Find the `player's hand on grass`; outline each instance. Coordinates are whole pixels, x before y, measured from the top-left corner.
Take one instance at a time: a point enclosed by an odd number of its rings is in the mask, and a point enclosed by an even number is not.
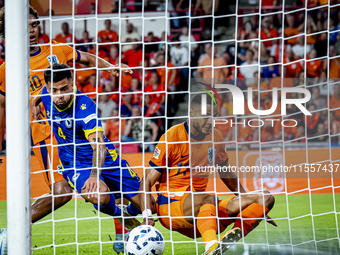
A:
[[[117,67],[117,69],[110,69],[109,72],[110,72],[112,76],[114,76],[118,77],[119,75],[119,68],[127,68],[121,71],[127,73],[132,74],[133,72],[129,67],[128,65],[121,63],[119,67],[119,64],[117,64],[113,67]]]
[[[83,189],[85,189],[85,193],[91,193],[93,194],[87,194],[88,198],[91,198],[95,196],[95,194],[94,193],[97,192],[98,181],[97,177],[91,176],[90,176],[88,180],[85,183]]]
[[[277,224],[275,222],[270,216],[266,215],[266,221],[276,227],[277,227]]]

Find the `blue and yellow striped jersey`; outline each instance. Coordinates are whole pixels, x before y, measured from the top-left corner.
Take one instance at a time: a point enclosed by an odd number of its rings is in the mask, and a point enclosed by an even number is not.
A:
[[[92,168],[92,164],[93,150],[89,141],[87,140],[89,135],[97,131],[103,131],[96,105],[89,97],[83,94],[76,88],[76,93],[67,108],[63,110],[56,108],[46,87],[42,90],[42,102],[46,110],[46,114],[55,136],[58,143],[59,158],[64,169],[69,169]],[[104,167],[115,167],[119,166],[120,157],[117,154],[114,146],[110,140],[104,137],[107,151]]]

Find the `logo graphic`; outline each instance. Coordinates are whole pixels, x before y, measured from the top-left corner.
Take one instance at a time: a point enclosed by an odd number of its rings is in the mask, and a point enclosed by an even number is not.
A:
[[[77,173],[73,175],[72,180],[74,182],[74,184],[80,175],[80,173]]]
[[[83,104],[80,106],[81,110],[85,110],[86,108],[86,104]]]
[[[71,128],[72,126],[72,121],[70,120],[65,120],[65,124],[67,128]]]
[[[88,116],[83,120],[86,125],[89,121],[90,121],[94,119],[96,119],[97,115],[96,114],[92,114]]]
[[[56,123],[59,124],[61,123],[61,118],[56,116],[55,119],[56,119]]]
[[[160,156],[161,150],[157,147],[156,146],[153,157],[157,159],[159,159],[159,154]]]
[[[306,115],[312,115],[302,104],[308,102],[311,98],[311,94],[309,90],[304,88],[292,87],[285,88],[281,88],[281,115],[286,115],[286,104],[294,104],[298,108]],[[231,92],[233,99],[233,115],[245,115],[244,106],[245,104],[244,99],[244,95],[241,89],[234,85],[224,84],[217,84],[213,87],[220,89],[227,89]],[[247,93],[247,97],[248,107],[251,112],[256,115],[268,115],[272,114],[276,110],[278,102],[278,89],[274,87],[272,93],[272,105],[270,109],[264,110],[258,110],[254,108],[253,103],[253,95],[252,88],[248,86]],[[207,115],[207,95],[202,93],[201,107],[201,111],[202,115]],[[300,93],[304,94],[304,98],[292,98],[288,99],[286,95],[290,93]],[[220,104],[222,105],[221,99],[214,88],[205,84],[201,83],[202,84],[214,92],[219,100]],[[211,93],[205,89],[201,89],[208,93],[216,104],[216,101]]]
[[[52,54],[53,55],[49,55],[47,58],[51,66],[52,65],[56,63],[59,64],[59,61],[56,55]]]
[[[214,156],[216,152],[216,150],[212,147],[211,146],[208,150],[208,156],[207,154],[208,160],[211,164],[212,163],[214,158]]]
[[[243,161],[243,166],[264,166],[268,169],[274,169],[274,170],[260,171],[252,173],[243,172],[243,183],[246,190],[249,191],[259,190],[266,189],[273,193],[278,193],[284,191],[284,173],[281,171],[275,171],[274,168],[279,166],[284,165],[283,158],[282,154],[280,152],[262,151],[260,156],[260,152],[249,152],[244,156]]]
[[[206,94],[202,94],[201,107],[201,111],[202,115],[206,115],[207,113],[207,107],[206,109],[207,101],[207,96]],[[221,99],[216,90],[212,87],[206,84],[199,82],[197,82],[211,90],[217,97],[219,101],[220,105],[222,105],[222,103]],[[216,99],[215,98],[208,90],[203,88],[198,88],[204,91],[211,97],[214,102],[215,105],[217,105]]]
[[[58,173],[62,175],[64,171],[61,165],[58,165],[57,167]]]

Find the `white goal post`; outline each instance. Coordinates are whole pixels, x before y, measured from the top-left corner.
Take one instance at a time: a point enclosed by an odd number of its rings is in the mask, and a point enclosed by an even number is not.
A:
[[[6,97],[7,95],[6,106],[7,111],[6,118],[7,142],[6,156],[7,182],[7,217],[8,239],[8,254],[31,254],[31,218],[30,161],[31,150],[30,141],[30,110],[29,101],[30,97],[29,86],[29,29],[28,22],[29,4],[27,0],[5,0],[6,9],[5,14],[5,37],[7,42],[6,47]]]
[[[65,22],[69,24],[69,31],[73,38],[65,43],[76,49],[91,47],[94,53],[100,54],[100,48],[108,44],[117,46],[116,64],[121,62],[123,49],[135,44],[141,46],[142,64],[132,67],[139,82],[137,90],[126,89],[120,76],[110,92],[102,85],[114,83],[111,77],[104,80],[103,69],[96,67],[76,67],[73,58],[74,85],[77,81],[77,74],[92,69],[96,78],[95,91],[83,92],[92,95],[98,106],[102,97],[116,95],[117,115],[101,116],[102,124],[119,119],[117,140],[112,142],[138,175],[142,176],[155,152],[145,151],[158,141],[146,140],[144,127],[148,121],[156,122],[162,132],[159,137],[174,125],[190,119],[190,97],[203,91],[196,84],[199,68],[209,72],[213,79],[217,70],[228,69],[228,81],[234,79],[234,84],[242,80],[245,90],[254,85],[253,92],[271,94],[274,87],[261,88],[264,79],[244,78],[240,71],[249,47],[256,48],[258,57],[256,63],[246,65],[257,68],[254,72],[261,76],[264,68],[274,66],[281,75],[289,66],[298,65],[305,71],[293,86],[308,89],[321,88],[321,78],[311,84],[307,72],[308,65],[317,60],[327,62],[327,67],[320,71],[326,72],[326,88],[322,95],[327,104],[319,109],[310,110],[314,116],[321,113],[325,133],[309,135],[308,117],[304,115],[299,123],[303,128],[301,136],[282,124],[275,136],[273,131],[273,140],[262,138],[270,132],[262,132],[262,127],[243,129],[236,125],[228,130],[221,128],[230,165],[239,170],[244,166],[253,166],[262,171],[251,173],[239,171],[237,176],[247,192],[267,189],[276,197],[275,205],[268,215],[277,222],[278,228],[274,228],[265,221],[248,236],[240,240],[227,254],[302,254],[340,254],[340,169],[318,176],[311,171],[306,173],[305,168],[328,165],[340,166],[340,114],[334,117],[336,111],[340,112],[339,106],[331,107],[329,103],[340,80],[330,80],[330,61],[340,60],[340,56],[330,56],[330,36],[340,32],[340,15],[338,15],[338,31],[330,28],[332,10],[340,10],[340,4],[328,0],[327,4],[308,7],[311,0],[300,0],[304,5],[294,7],[291,3],[298,0],[277,0],[279,5],[261,9],[261,4],[272,0],[231,0],[230,9],[223,14],[204,14],[203,10],[196,12],[191,5],[188,10],[177,13],[176,7],[169,4],[180,0],[133,0],[127,5],[141,4],[141,11],[125,12],[121,10],[123,0],[92,0],[98,6],[109,1],[118,4],[119,12],[111,13],[98,10],[90,14],[79,13],[76,6],[83,0],[63,0],[73,4],[69,14],[60,13],[52,14],[52,9],[59,0],[5,0],[6,12],[6,129],[7,219],[9,255],[73,254],[111,254],[116,232],[111,216],[98,213],[74,191],[73,200],[31,226],[31,199],[39,198],[43,193],[31,186],[31,181],[47,188],[41,177],[43,170],[36,171],[37,159],[31,155],[29,63],[29,4],[36,8],[38,2],[49,1],[48,13],[42,6],[39,10],[42,32],[50,37],[50,41],[38,44],[50,45]],[[202,239],[187,239],[177,232],[163,228],[159,221],[156,226],[165,237],[165,255],[184,254],[201,254],[204,249]],[[181,32],[186,23],[190,34],[181,43],[189,49],[187,64],[166,65],[171,53],[169,49],[178,43],[176,38]],[[224,121],[231,119],[239,123],[252,118],[260,122],[268,117],[247,113],[243,116],[234,114],[229,92],[216,89],[221,96],[223,109],[228,108],[228,113],[217,117]],[[326,52],[324,56],[308,59],[307,38],[317,37],[327,33]],[[141,119],[140,137],[138,141],[123,140],[124,132],[120,127],[131,119]],[[164,108],[162,114],[145,117],[148,111],[146,98],[157,94],[165,94]],[[156,69],[163,69],[165,88],[162,92],[147,92],[146,87]],[[313,11],[327,13],[320,31],[307,32],[307,16]],[[211,178],[208,192],[223,200],[232,195],[219,178]],[[291,46],[287,40],[298,39],[304,35],[303,56],[294,60],[284,60]],[[142,115],[129,117],[122,114],[122,106],[126,96],[133,94]],[[104,30],[107,18],[112,21],[111,27],[119,38],[118,42],[102,43],[97,37],[99,31]],[[303,27],[297,35],[284,35],[288,16],[294,16],[296,20],[304,15]],[[289,166],[300,172],[293,176],[281,171],[277,174],[262,170],[262,166]],[[273,21],[278,34],[268,39],[261,39],[264,23]],[[211,57],[211,62],[200,65],[206,47],[210,42],[212,49],[217,48],[216,57]],[[126,36],[129,23],[140,38],[138,42],[121,40]],[[234,51],[234,61],[214,66],[214,58],[223,58],[224,54],[232,55]],[[145,3],[166,3],[162,11],[147,11]],[[158,49],[153,54],[153,63],[147,65],[144,59],[149,53],[146,49],[156,44]],[[299,119],[298,112],[292,110],[285,117],[276,112],[273,117],[283,121],[287,118]],[[176,73],[177,84],[167,90],[167,84],[173,69]],[[180,89],[183,71],[187,71],[188,86]],[[165,56],[165,64],[155,63],[159,52]],[[93,41],[80,42],[85,30]],[[149,31],[157,38],[153,42],[148,42]],[[286,82],[282,79],[277,89],[281,91]],[[211,0],[213,5],[228,0]],[[254,84],[246,84],[245,79],[254,79]],[[261,95],[258,99],[258,107],[264,102]],[[46,144],[57,151],[58,145]],[[246,35],[247,26],[251,26],[250,33]],[[49,171],[58,172],[51,165]],[[269,63],[269,58],[275,58],[274,63]],[[201,0],[183,0],[190,3]],[[197,41],[190,41],[194,34]],[[340,38],[337,48],[340,54]],[[264,48],[266,59],[261,55]],[[285,131],[293,132],[286,137]],[[215,155],[211,147],[208,152]],[[168,109],[175,111],[168,115]],[[225,22],[229,25],[218,25]],[[124,75],[121,69],[119,75]]]

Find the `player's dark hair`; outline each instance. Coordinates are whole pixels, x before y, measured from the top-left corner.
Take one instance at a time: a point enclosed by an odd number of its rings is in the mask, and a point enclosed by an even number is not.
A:
[[[48,67],[44,72],[44,78],[46,83],[50,82],[51,84],[52,78],[52,74],[53,76],[53,83],[58,82],[66,78],[68,79],[72,79],[72,75],[71,70],[69,66],[65,64],[60,64],[56,63]]]
[[[0,11],[0,37],[5,38],[5,7],[2,7]],[[31,6],[29,8],[29,14],[34,16],[37,19],[39,19],[39,16],[37,11]],[[39,25],[39,23],[41,22],[37,21]]]
[[[202,95],[204,94],[197,94],[193,96],[191,100],[191,108],[196,107],[201,107],[202,99]],[[208,105],[212,105],[212,99],[209,94],[208,96],[207,94],[207,103]]]

